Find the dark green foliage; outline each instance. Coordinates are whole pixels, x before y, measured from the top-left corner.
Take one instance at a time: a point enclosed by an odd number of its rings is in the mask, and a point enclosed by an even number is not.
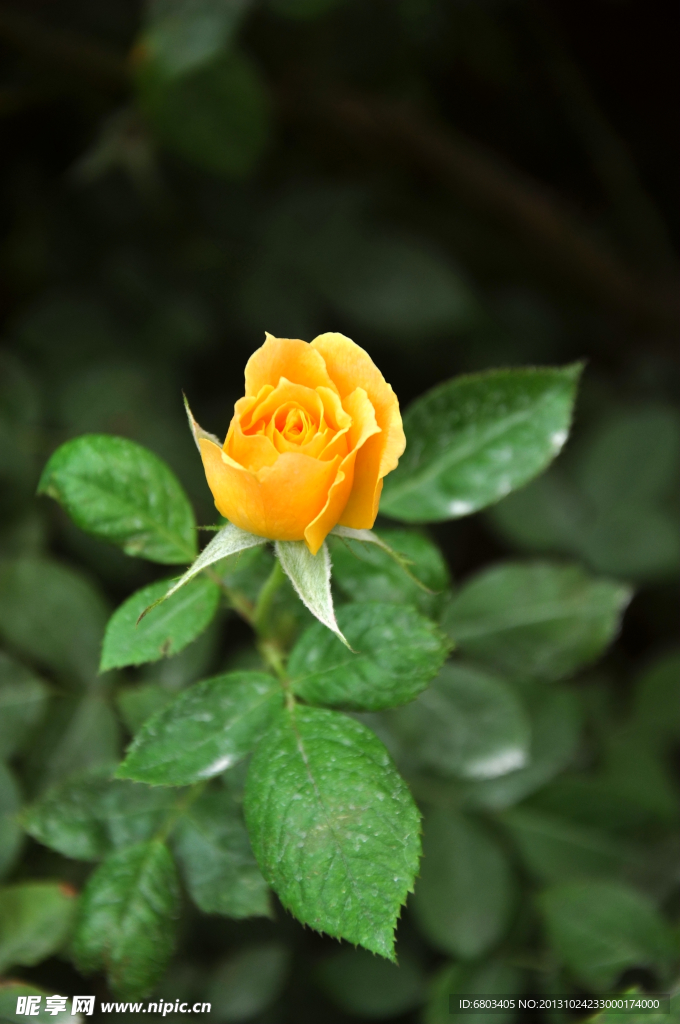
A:
[[[18,818],[21,805],[21,795],[16,778],[6,765],[0,764],[0,877],[4,876],[13,866],[19,853],[22,843],[22,833]]]
[[[196,684],[151,718],[138,733],[118,773],[120,777],[134,779],[156,785],[182,785],[200,781],[223,772],[252,751],[281,706],[281,689],[272,677],[259,673],[242,672],[228,674]]]
[[[50,459],[41,476],[38,492],[57,499],[80,528],[121,546],[126,553],[166,564],[184,563],[193,559],[196,549],[194,513],[181,486],[169,468],[148,450],[126,439],[104,435],[86,435],[62,446]]]
[[[21,1024],[24,1020],[24,1014],[17,1014],[18,999],[23,996],[40,996],[41,1008],[34,1018],[35,1024],[46,1024],[55,1020],[59,1024],[72,1024],[73,1020],[70,1007],[68,1003],[63,1011],[55,1013],[45,1008],[46,1004],[42,1002],[43,997],[54,994],[51,989],[47,990],[19,981],[11,981],[0,982],[0,1018],[13,1024]]]
[[[259,746],[249,769],[245,801],[246,819],[257,860],[264,875],[286,907],[308,925],[394,959],[394,930],[402,903],[412,888],[420,851],[420,816],[407,789],[378,738],[358,722],[337,713],[321,709],[301,707],[281,714]]]
[[[397,470],[387,479],[382,507],[383,513],[408,522],[439,521],[467,515],[496,501],[537,475],[558,454],[568,435],[577,383],[582,367],[577,365],[560,370],[528,370],[506,371],[456,379],[434,389],[411,405],[404,420],[408,446]]]
[[[235,918],[272,914],[267,887],[254,859],[243,820],[241,809],[230,794],[224,790],[216,789],[204,792],[188,809],[181,819],[174,835],[174,848],[185,876],[187,886],[197,906],[206,913],[219,913]]]
[[[502,996],[512,998],[521,994],[525,986],[523,972],[501,960],[490,959],[481,966],[458,963],[441,968],[435,977],[430,996],[424,1015],[424,1024],[449,1024],[451,1019],[450,997],[464,998],[470,995],[485,997]],[[514,1010],[486,1013],[477,1011],[473,1014],[457,1014],[456,1018],[466,1024],[473,1021],[477,1024],[506,1024],[516,1017]]]
[[[284,945],[276,943],[265,943],[258,945],[252,945],[238,950],[219,964],[212,977],[206,996],[211,1002],[214,1011],[225,1021],[237,1021],[250,1018],[266,1009],[279,995],[285,983],[290,964],[289,952]]]
[[[670,930],[651,903],[633,889],[623,884],[609,881],[590,881],[565,884],[545,891],[540,900],[548,928],[557,950],[572,973],[580,982],[595,989],[606,990],[611,987],[624,969],[633,965],[651,967],[661,980],[666,980],[667,970],[677,953],[677,945]]]
[[[63,947],[72,930],[76,905],[76,892],[61,882],[36,882],[25,882],[0,888],[0,970],[5,971],[8,967],[18,965],[31,966],[51,955]]]
[[[581,738],[579,708],[574,694],[570,689],[553,687],[549,690],[542,682],[520,688],[520,693],[530,719],[531,742],[528,763],[496,778],[475,781],[469,785],[468,798],[474,806],[497,810],[514,805],[543,786],[566,768],[574,759]]]
[[[669,990],[671,1015],[599,1013],[600,1024],[679,1021],[678,886],[680,683],[677,631],[679,393],[674,343],[678,324],[668,73],[676,63],[672,5],[581,5],[435,0],[108,0],[49,5],[5,0],[0,11],[3,242],[0,389],[0,1019],[18,1023],[17,998],[39,997],[37,1024],[76,1022],[70,1011],[47,1013],[49,995],[96,992],[95,1015],[160,1024],[167,1006],[209,1003],[215,1023],[526,1024],[522,1012],[450,1014],[450,997]],[[215,507],[181,397],[221,444],[243,389],[243,369],[265,334],[306,340],[340,330],[365,350],[399,399],[408,445],[376,496],[376,525],[335,526],[315,557],[301,540],[257,537],[225,521]],[[106,999],[159,1000],[161,1011],[103,1011]],[[378,434],[345,469],[362,482]],[[379,472],[387,470],[399,441],[395,430]]]
[[[592,579],[578,567],[539,562],[535,563],[507,563],[487,570],[467,584],[453,599],[444,613],[442,625],[461,650],[468,655],[514,676],[527,675],[548,680],[564,678],[596,659],[607,647],[618,632],[621,615],[631,597],[631,588],[613,581]]]
[[[409,569],[415,579],[409,577],[399,564],[376,545],[343,540],[334,538],[330,545],[333,567],[333,583],[352,601],[412,604],[424,614],[434,616],[440,608],[449,585],[449,573],[438,547],[427,537],[415,530],[376,530],[379,537],[410,562]]]
[[[175,922],[179,908],[179,887],[173,862],[165,845],[158,839],[123,848],[109,855],[91,876],[83,893],[73,945],[74,957],[80,969],[87,973],[106,967],[114,990],[123,997],[134,998],[149,991],[163,974],[175,943]]]
[[[379,1019],[404,1013],[422,1002],[424,993],[424,979],[422,969],[416,960],[404,953],[400,953],[398,965],[379,958],[363,950],[345,949],[321,962],[317,970],[318,982],[334,1001],[353,1015],[369,1019]]]
[[[413,909],[420,926],[428,939],[437,949],[462,959],[475,959],[485,954],[497,944],[508,927],[515,900],[515,884],[510,867],[501,847],[483,826],[472,819],[453,812],[437,811],[426,818],[421,874],[413,900]]]
[[[503,776],[520,768],[529,760],[531,733],[529,717],[518,696],[504,680],[472,666],[451,662],[444,666],[438,676],[418,699],[406,707],[390,713],[388,717],[389,726],[400,746],[416,763],[432,769],[444,776],[479,779]]]
[[[55,673],[68,684],[82,686],[94,683],[97,673],[100,646],[107,615],[106,603],[94,585],[79,572],[52,560],[33,558],[21,558],[0,563],[0,635],[11,648]]]
[[[256,68],[250,60],[240,53],[218,54],[211,62],[165,81],[153,66],[142,68],[139,74],[140,105],[153,124],[160,139],[171,149],[207,170],[231,178],[242,178],[250,172],[263,152],[268,136],[269,105],[266,91]]]
[[[294,691],[310,703],[361,710],[373,710],[405,703],[414,698],[436,674],[446,655],[446,642],[433,624],[408,607],[377,603],[342,606],[337,611],[337,621],[351,648],[347,648],[321,624],[312,626],[302,636],[291,653],[289,668]]]
[[[202,577],[191,582],[165,603],[152,609],[140,620],[140,616],[170,589],[171,581],[159,581],[132,595],[114,614],[108,624],[103,644],[100,671],[104,672],[110,669],[156,661],[177,653],[198,637],[208,626],[216,613],[220,596],[219,588],[212,580]]]
[[[49,690],[43,681],[22,664],[8,657],[0,652],[0,757],[10,757],[21,748],[32,729],[44,714]]]
[[[680,558],[680,544],[675,527],[677,516],[677,468],[680,445],[680,424],[676,409],[660,404],[625,411],[603,419],[582,440],[565,467],[557,465],[544,476],[496,507],[491,514],[494,525],[522,549],[561,552],[579,557],[597,571],[631,579],[669,578],[676,572]]]
[[[170,791],[153,789],[130,782],[111,780],[109,773],[98,771],[84,776],[71,778],[47,791],[38,802],[29,807],[21,819],[28,833],[46,845],[68,857],[84,860],[98,860],[120,847],[125,847],[151,838],[162,825],[176,802],[177,796]]]

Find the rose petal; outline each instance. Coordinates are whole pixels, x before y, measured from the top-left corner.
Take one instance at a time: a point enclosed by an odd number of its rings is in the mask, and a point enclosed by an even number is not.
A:
[[[299,453],[285,453],[279,456],[273,465],[252,473],[235,462],[213,442],[201,439],[200,444],[205,472],[218,511],[230,521],[248,532],[271,539],[288,540],[301,540],[310,521],[316,518],[327,502],[329,491],[337,475],[340,463],[339,456],[330,461],[318,460]]]
[[[375,418],[382,432],[369,438],[363,446],[356,460],[352,490],[340,520],[340,524],[359,529],[372,527],[377,515],[383,477],[395,468],[405,447],[405,439],[397,397],[367,353],[352,341],[341,334],[327,333],[314,339],[310,346],[322,356],[343,400],[359,387],[365,391],[375,411]]]
[[[249,359],[245,369],[246,396],[257,395],[261,388],[268,384],[276,387],[282,377],[301,385],[314,389],[319,385],[337,391],[327,371],[322,355],[304,341],[292,339],[278,339],[266,333],[266,342]]]
[[[262,389],[255,402],[240,417],[244,432],[257,427],[258,421],[269,421],[277,412],[279,408],[287,404],[304,409],[317,424],[321,422],[324,412],[324,405],[321,397],[313,388],[295,383],[282,376],[274,389]],[[239,401],[235,407],[238,412]]]
[[[277,449],[268,436],[264,433],[248,435],[243,433],[239,419],[235,416],[230,428],[223,450],[238,464],[254,473],[266,466],[271,466],[278,457]]]
[[[342,462],[336,478],[330,489],[326,504],[314,521],[305,530],[304,537],[312,554],[316,554],[330,530],[337,524],[351,495],[356,471],[356,463],[364,446],[373,436],[381,434],[377,424],[373,407],[365,391],[358,387],[343,403],[346,410],[352,418],[352,425],[347,433],[351,450]]]

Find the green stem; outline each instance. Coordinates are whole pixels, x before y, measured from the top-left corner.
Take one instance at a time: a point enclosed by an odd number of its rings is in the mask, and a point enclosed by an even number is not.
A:
[[[254,610],[252,622],[253,627],[261,638],[267,637],[267,621],[275,595],[286,579],[285,574],[277,557],[270,574],[261,589]]]
[[[247,622],[254,628],[254,605],[243,594],[230,588],[219,575],[220,574],[209,568],[203,570],[204,574],[218,585],[226,597],[230,606]]]
[[[273,640],[261,639],[257,645],[260,653],[267,665],[271,668],[282,683],[285,689],[288,683],[288,678],[285,669],[284,658],[284,654],[277,642]]]

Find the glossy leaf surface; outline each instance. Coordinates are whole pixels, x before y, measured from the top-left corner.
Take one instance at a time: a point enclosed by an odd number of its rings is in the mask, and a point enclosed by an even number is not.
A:
[[[179,888],[175,868],[170,854],[162,842],[155,840],[117,850],[101,864],[90,877],[82,895],[79,918],[73,944],[75,961],[82,972],[88,973],[106,968],[109,982],[114,992],[124,997],[137,998],[147,994],[155,985],[164,972],[175,943],[175,922],[179,909]]]
[[[99,771],[66,780],[50,789],[36,802],[27,808],[22,817],[24,827],[33,838],[66,856],[82,860],[98,860],[118,848],[135,844],[151,838],[167,818],[179,798],[177,793],[155,789],[130,782],[111,779],[108,773]]]
[[[236,919],[257,915],[271,915],[268,888],[254,858],[243,820],[241,809],[226,789],[209,789],[189,806],[179,821],[173,836],[173,848],[178,858],[190,895],[198,907],[206,913],[219,913]]]
[[[408,444],[397,469],[386,478],[381,504],[383,514],[408,522],[435,522],[467,515],[496,501],[527,482],[545,468],[559,452],[568,435],[581,363],[559,369],[531,369],[503,370],[455,378],[427,392],[409,407],[403,421]]]
[[[155,785],[182,785],[201,781],[224,771],[251,751],[267,728],[282,704],[282,687],[272,676],[253,672],[233,672],[195,684],[145,723],[135,738],[117,774],[122,778],[129,778]]]
[[[211,622],[218,608],[220,593],[218,585],[205,577],[194,580],[166,603],[153,609],[139,621],[142,613],[167,592],[169,581],[160,581],[138,591],[125,601],[115,612],[107,625],[101,656],[101,671],[158,660],[176,654],[200,635]]]
[[[129,554],[165,564],[176,564],[191,561],[196,552],[195,523],[192,509],[183,489],[168,466],[149,450],[127,439],[101,434],[90,434],[68,441],[56,451],[45,467],[39,485],[39,493],[46,494],[58,500],[78,526],[100,538],[116,544]]]
[[[253,849],[264,876],[284,904],[299,920],[318,930],[362,946],[389,959],[394,959],[394,929],[401,907],[411,889],[420,854],[419,813],[382,743],[361,723],[332,711],[300,706],[282,714],[258,746],[250,766],[246,788],[245,813]]]
[[[361,710],[374,710],[405,703],[413,699],[437,673],[447,654],[447,643],[436,626],[408,605],[374,604],[347,604],[338,609],[337,620],[352,649],[345,647],[329,631],[318,625],[311,626],[302,636],[291,653],[288,668],[294,691],[310,703]]]
[[[372,532],[403,558],[408,568],[408,572],[386,551],[377,544],[350,539],[343,534],[331,536],[330,548],[333,562],[333,582],[350,600],[362,602],[404,603],[414,605],[423,615],[437,615],[449,585],[449,572],[445,561],[438,547],[424,534],[410,530],[382,530]]]
[[[453,661],[446,664],[428,688],[412,704],[389,713],[388,723],[409,757],[443,775],[474,779],[496,778],[522,767],[529,762],[531,731],[529,718],[519,698],[510,685],[501,678],[472,666]]]
[[[625,584],[592,577],[577,566],[540,562],[530,563],[508,562],[487,569],[467,583],[454,598],[444,613],[442,626],[464,654],[514,676],[527,675],[549,680],[566,677],[599,657],[618,633],[621,617],[633,593]]]

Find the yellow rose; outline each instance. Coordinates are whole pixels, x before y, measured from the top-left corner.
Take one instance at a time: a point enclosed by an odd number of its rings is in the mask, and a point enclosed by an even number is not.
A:
[[[272,540],[304,540],[312,553],[316,555],[328,533],[338,524],[358,529],[370,529],[376,519],[384,476],[395,468],[406,445],[397,397],[367,353],[344,335],[327,332],[310,342],[266,336],[265,344],[252,355],[245,368],[245,396],[236,402],[234,414],[223,447],[204,435],[197,437],[207,478],[218,512],[241,529]]]

